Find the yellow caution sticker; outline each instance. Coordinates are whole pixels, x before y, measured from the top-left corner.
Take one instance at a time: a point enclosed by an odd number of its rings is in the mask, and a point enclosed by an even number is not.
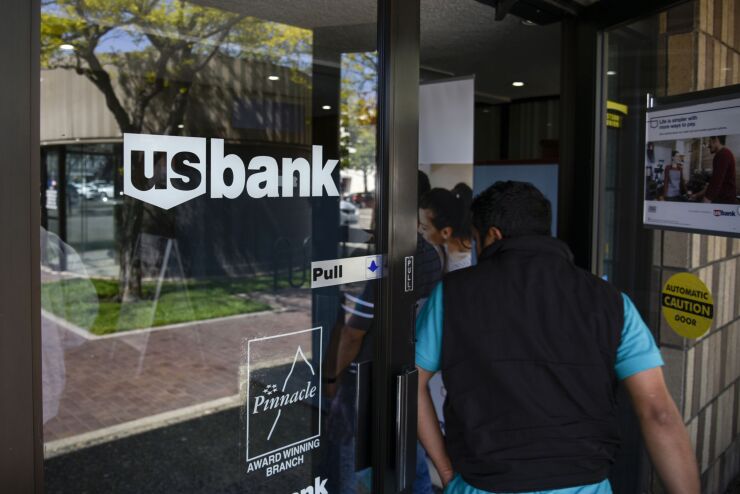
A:
[[[698,338],[705,334],[711,326],[714,315],[714,305],[712,295],[704,283],[695,275],[688,273],[678,273],[670,278],[666,283],[662,291],[661,301],[662,305],[662,312],[669,326],[677,333],[683,337],[690,338]]]

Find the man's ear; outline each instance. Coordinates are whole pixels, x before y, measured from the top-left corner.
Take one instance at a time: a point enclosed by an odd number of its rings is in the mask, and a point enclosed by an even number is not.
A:
[[[446,240],[450,238],[452,234],[452,228],[448,226],[441,229],[440,232],[441,236]]]
[[[490,245],[497,241],[502,240],[503,236],[500,230],[496,227],[491,226],[487,231],[485,244]]]

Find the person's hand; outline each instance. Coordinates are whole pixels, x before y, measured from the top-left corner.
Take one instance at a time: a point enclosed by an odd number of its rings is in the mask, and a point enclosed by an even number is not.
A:
[[[705,203],[711,203],[711,200],[705,197],[704,197],[702,202]]]
[[[454,476],[454,472],[451,468],[447,470],[437,472],[439,473],[443,488],[446,488],[449,483],[453,480]]]

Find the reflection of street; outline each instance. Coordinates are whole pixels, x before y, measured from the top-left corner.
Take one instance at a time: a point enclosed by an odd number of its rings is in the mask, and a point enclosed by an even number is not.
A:
[[[242,447],[239,436],[235,432],[240,427],[240,408],[231,408],[217,413],[204,414],[192,419],[51,458],[44,460],[44,486],[47,493],[108,493],[127,494],[160,493],[215,494],[235,494],[269,492],[290,493],[295,491],[295,486],[304,484],[307,479],[313,478],[312,455],[307,455],[304,465],[268,478],[263,475],[245,476]],[[288,430],[294,424],[286,424]]]
[[[92,276],[110,276],[117,277],[119,273],[119,267],[115,259],[115,233],[113,201],[87,200],[82,202],[82,207],[76,206],[69,209],[67,216],[67,242],[76,249],[84,262],[88,273]]]
[[[358,211],[359,220],[356,226],[358,228],[367,230],[371,229],[372,213],[372,208],[359,208]]]
[[[66,383],[59,402],[58,414],[44,425],[44,441],[49,442],[122,424],[153,415],[239,394],[239,370],[243,340],[270,334],[277,328],[302,329],[310,326],[310,293],[301,290],[278,295],[277,302],[287,310],[277,313],[240,316],[183,325],[173,329],[148,332],[144,349],[140,346],[141,335],[123,335],[112,338],[86,341],[65,350]],[[59,326],[63,338],[79,338],[70,331]],[[47,352],[46,344],[51,340],[42,334],[43,351]],[[141,356],[141,372],[138,371]]]

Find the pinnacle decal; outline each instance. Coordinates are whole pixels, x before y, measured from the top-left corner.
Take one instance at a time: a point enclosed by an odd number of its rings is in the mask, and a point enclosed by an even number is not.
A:
[[[305,463],[304,455],[320,446],[321,371],[322,327],[255,339],[246,342],[246,368],[247,372],[246,395],[243,409],[246,440],[246,459],[248,472],[263,471],[268,477]]]

